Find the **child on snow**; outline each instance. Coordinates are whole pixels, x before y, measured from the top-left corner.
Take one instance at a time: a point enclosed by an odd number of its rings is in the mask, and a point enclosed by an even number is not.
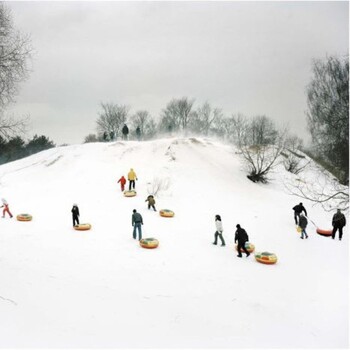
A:
[[[305,229],[306,229],[308,222],[307,218],[305,217],[303,213],[300,213],[299,222],[299,227],[300,227],[302,231],[301,232],[301,239],[304,239],[304,234],[306,239],[308,238],[308,236]]]
[[[126,180],[124,176],[122,176],[118,181],[119,184],[120,182],[121,186],[121,191],[123,192],[125,188]]]
[[[3,214],[2,218],[5,218],[5,213],[8,213],[11,219],[13,216],[11,212],[10,212],[8,203],[7,202],[4,198],[2,198],[2,202],[3,204],[0,208],[4,208],[3,210]]]
[[[219,236],[220,239],[222,244],[221,245],[221,246],[225,246],[225,242],[222,234],[223,232],[223,228],[220,215],[216,215],[215,218],[216,231],[214,235],[215,240],[214,240],[213,244],[216,245],[217,245],[217,240]]]
[[[149,195],[145,201],[146,203],[148,200],[148,209],[150,209],[152,207],[154,211],[156,211],[155,204],[155,200],[153,195]]]
[[[73,227],[77,225],[79,225],[79,215],[80,217],[79,209],[77,205],[78,204],[73,204],[72,211],[71,209],[73,222]]]

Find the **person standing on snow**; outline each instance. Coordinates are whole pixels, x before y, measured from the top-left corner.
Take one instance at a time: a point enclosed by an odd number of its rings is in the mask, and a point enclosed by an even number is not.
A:
[[[308,222],[307,218],[305,217],[303,213],[300,213],[299,222],[299,227],[302,229],[301,234],[301,239],[304,239],[304,234],[306,239],[308,238],[308,236],[306,232],[306,229]]]
[[[146,202],[148,202],[148,209],[150,209],[152,207],[154,211],[157,211],[155,207],[155,200],[153,195],[149,195],[145,201]]]
[[[123,140],[127,140],[128,136],[129,130],[126,124],[125,123],[122,129],[123,139]]]
[[[141,131],[139,126],[137,126],[136,131],[136,136],[138,141],[140,141],[141,137]]]
[[[241,249],[246,253],[246,257],[248,257],[250,254],[245,247],[245,243],[250,240],[249,239],[249,238],[246,231],[238,224],[236,226],[237,229],[235,233],[235,244],[238,240],[238,245],[237,247],[238,253],[237,257],[242,257]]]
[[[303,205],[304,204],[300,203],[299,204],[293,207],[294,213],[295,224],[298,225],[298,221],[297,218],[300,219],[300,213],[304,212],[306,217],[307,215],[307,214],[306,210]]]
[[[5,199],[3,198],[2,197],[2,201],[3,205],[0,208],[4,208],[3,210],[3,214],[2,218],[5,218],[5,213],[8,213],[11,219],[13,216],[9,209],[9,205]]]
[[[142,238],[142,232],[141,225],[143,225],[143,219],[141,215],[135,210],[137,209],[133,209],[132,220],[132,226],[134,227],[133,232],[133,238],[136,239],[136,228],[138,231],[139,242]]]
[[[346,219],[343,213],[342,214],[340,209],[337,209],[337,213],[333,215],[332,224],[333,228],[332,235],[332,239],[335,239],[335,235],[338,229],[339,229],[339,240],[343,239],[342,238],[343,232],[343,228],[346,224]]]
[[[79,225],[79,215],[80,217],[79,209],[77,205],[78,204],[73,204],[73,206],[71,210],[72,214],[73,223],[73,227],[77,225]]]
[[[121,186],[121,191],[123,192],[125,187],[126,181],[125,177],[123,175],[118,181],[119,184],[120,182]]]
[[[131,168],[128,174],[129,188],[129,192],[131,189],[135,189],[135,180],[137,180],[137,178],[136,174],[133,169],[134,168]]]
[[[222,244],[221,245],[221,246],[225,246],[225,242],[222,234],[223,232],[223,228],[220,215],[216,215],[215,218],[216,231],[214,235],[214,240],[213,245],[217,245],[217,240],[219,236],[220,239]]]

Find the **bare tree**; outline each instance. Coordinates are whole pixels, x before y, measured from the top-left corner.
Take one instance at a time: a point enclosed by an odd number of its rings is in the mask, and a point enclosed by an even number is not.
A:
[[[162,177],[154,177],[151,183],[148,184],[147,189],[149,195],[154,195],[154,196],[158,195],[162,192],[168,190],[170,186],[170,180],[167,176],[166,178]]]
[[[209,103],[205,102],[202,106],[199,107],[193,115],[193,117],[190,123],[192,129],[200,134],[207,136],[211,128],[219,118],[222,118],[223,114],[221,109],[211,107]]]
[[[29,36],[23,35],[15,30],[10,11],[1,1],[0,4],[0,108],[2,109],[10,103],[18,92],[19,83],[25,80],[28,76],[28,58],[30,58],[32,50],[30,42]]]
[[[190,100],[186,97],[179,99],[173,99],[167,104],[166,108],[162,110],[160,126],[162,130],[167,130],[170,125],[174,131],[182,130],[186,130],[189,124],[190,120],[194,115],[192,108],[194,103],[194,99]]]
[[[290,172],[294,174],[298,174],[302,172],[311,162],[306,160],[305,156],[300,153],[301,148],[303,143],[303,140],[296,136],[289,136],[286,138],[285,151],[281,154],[285,158],[283,162],[285,169]]]
[[[122,127],[126,122],[129,110],[128,106],[109,103],[101,103],[102,111],[99,116],[96,122],[97,124],[97,129],[100,134],[113,132],[117,137]]]
[[[267,182],[267,175],[274,167],[285,146],[285,132],[279,133],[274,126],[272,121],[269,120],[265,117],[262,124],[260,117],[256,117],[249,121],[242,115],[235,118],[235,130],[238,149],[242,155],[246,163],[248,173],[247,178],[254,182]],[[263,124],[270,125],[270,129],[261,126]]]
[[[20,119],[16,118],[12,116],[6,116],[4,111],[0,111],[0,134],[3,138],[8,139],[15,136],[20,134],[24,134],[27,130],[29,123],[29,116],[26,116]]]
[[[135,113],[131,118],[132,126],[133,128],[132,135],[136,136],[136,128],[139,127],[140,129],[141,138],[145,140],[152,138],[155,136],[157,129],[156,124],[154,120],[148,111],[144,110],[140,110]]]

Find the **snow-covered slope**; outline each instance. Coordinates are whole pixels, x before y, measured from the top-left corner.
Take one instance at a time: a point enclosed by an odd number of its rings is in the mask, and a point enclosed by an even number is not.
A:
[[[144,142],[122,142],[76,145],[51,149],[21,160],[0,166],[0,197],[6,198],[14,215],[25,213],[33,214],[33,222],[21,222],[8,218],[0,220],[0,347],[99,347],[178,348],[315,347],[320,348],[348,346],[348,237],[347,226],[341,242],[317,235],[311,221],[308,226],[309,240],[300,240],[295,228],[292,208],[301,199],[288,195],[284,190],[283,179],[293,177],[280,166],[272,175],[273,181],[268,185],[254,184],[247,179],[239,157],[233,148],[216,141],[200,138],[175,138]],[[256,262],[253,255],[239,259],[234,249],[234,232],[237,223],[246,229],[257,251],[269,251],[278,255],[278,264],[269,266]],[[144,218],[143,237],[155,237],[161,242],[157,249],[145,250],[132,237],[131,214],[135,207]],[[145,200],[154,185],[162,182],[170,184],[156,195],[156,209],[171,209],[176,213],[174,218],[161,218],[158,213],[147,210]],[[117,181],[121,175],[125,175],[133,167],[138,177],[136,184],[137,197],[124,198]],[[330,228],[332,214],[303,201],[312,220],[323,228]],[[92,230],[81,232],[73,230],[70,211],[73,203],[79,204],[82,222],[92,223]],[[215,228],[214,218],[217,213],[222,217],[226,247],[212,245]]]

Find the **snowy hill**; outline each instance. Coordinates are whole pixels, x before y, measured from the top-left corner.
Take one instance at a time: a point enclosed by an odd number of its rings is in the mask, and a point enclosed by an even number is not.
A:
[[[310,221],[308,226],[309,240],[300,240],[295,228],[292,207],[301,201],[284,191],[283,178],[294,177],[280,166],[272,175],[273,181],[265,186],[248,181],[240,159],[232,147],[209,139],[199,138],[174,138],[145,142],[120,142],[77,145],[51,149],[21,160],[0,166],[0,197],[8,200],[12,214],[28,213],[34,216],[32,222],[22,222],[7,218],[0,220],[0,347],[49,347],[180,348],[312,347],[323,348],[348,346],[348,231],[346,226],[342,242],[319,236]],[[269,251],[278,255],[278,264],[269,266],[256,262],[253,255],[239,259],[234,249],[234,232],[237,223],[246,229],[257,251]],[[132,237],[131,214],[135,207],[144,218],[143,237],[155,237],[161,242],[157,249],[145,250]],[[169,184],[156,197],[156,209],[173,209],[175,218],[163,218],[153,211],[148,211],[145,200],[154,185],[162,181]],[[117,181],[121,175],[125,175],[133,167],[138,177],[136,184],[137,197],[124,198]],[[321,227],[330,228],[332,214],[303,200],[310,218]],[[79,204],[81,222],[92,224],[91,231],[73,231],[70,211],[73,203]],[[217,213],[222,217],[226,247],[212,246],[215,229],[214,217]]]

